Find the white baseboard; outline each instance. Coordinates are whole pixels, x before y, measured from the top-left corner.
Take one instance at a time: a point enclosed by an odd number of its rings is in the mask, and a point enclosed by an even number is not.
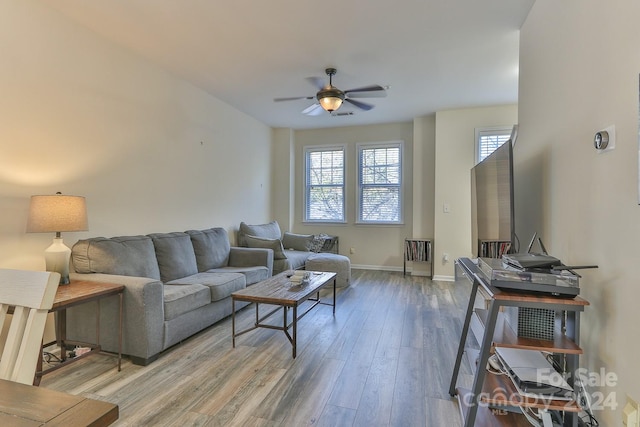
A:
[[[385,271],[400,272],[404,271],[402,267],[381,266],[377,265],[352,264],[351,269],[368,270]],[[452,282],[456,280],[454,276],[437,275],[432,278],[432,280],[437,281],[441,281]],[[430,277],[429,271],[416,271],[414,274],[411,270],[407,270],[407,275],[410,275],[424,277]]]
[[[435,281],[440,281],[453,282],[455,281],[455,277],[454,276],[436,275],[435,275],[433,279]]]
[[[408,269],[407,274],[414,276],[427,277],[431,277],[431,276],[430,272],[426,271],[409,271]]]
[[[400,267],[382,266],[372,265],[352,264],[351,267],[352,269],[369,270],[385,271],[402,272],[404,268]]]

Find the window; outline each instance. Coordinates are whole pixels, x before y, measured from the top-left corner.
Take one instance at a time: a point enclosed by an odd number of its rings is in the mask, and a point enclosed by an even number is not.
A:
[[[397,143],[358,145],[358,217],[357,222],[364,223],[383,223],[400,224],[402,220],[402,143]]]
[[[305,151],[305,204],[304,221],[331,222],[345,222],[344,200],[345,188],[345,174],[344,165],[345,151],[344,147],[322,148],[307,147]]]
[[[493,128],[489,129],[476,129],[476,163],[478,163],[488,156],[510,138],[512,132],[512,128]]]

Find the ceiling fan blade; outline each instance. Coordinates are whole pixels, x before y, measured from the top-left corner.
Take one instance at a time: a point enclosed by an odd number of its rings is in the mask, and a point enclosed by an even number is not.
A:
[[[387,95],[386,91],[382,92],[383,91],[376,91],[374,92],[364,92],[346,93],[346,96],[350,98],[382,98],[387,96]]]
[[[278,98],[274,98],[275,103],[276,102],[287,101],[305,99],[313,99],[316,97],[312,96],[302,96],[300,97],[292,97]]]
[[[302,111],[303,114],[311,116],[316,116],[321,114],[325,111],[324,110],[319,103],[315,103]]]
[[[361,109],[365,111],[368,111],[374,108],[374,105],[369,104],[358,101],[348,98],[347,98],[343,101],[348,102]]]
[[[363,98],[382,97],[386,97],[386,92],[385,88],[379,85],[373,85],[344,91],[347,96],[353,98]]]
[[[323,89],[325,86],[325,81],[323,78],[319,77],[307,77],[306,80],[308,81],[315,87],[319,90]]]

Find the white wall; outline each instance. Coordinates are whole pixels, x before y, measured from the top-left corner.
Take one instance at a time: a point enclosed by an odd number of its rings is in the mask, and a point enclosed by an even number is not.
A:
[[[285,231],[293,230],[294,225],[295,205],[295,181],[294,177],[295,171],[295,147],[294,130],[287,128],[279,128],[273,130],[273,138],[272,186],[273,190],[272,198],[273,202],[272,218],[277,219],[281,228]]]
[[[221,226],[231,230],[243,220],[257,222],[269,220],[271,213],[271,129],[193,86],[67,20],[36,0],[0,1],[0,95],[0,267],[44,269],[43,250],[50,244],[53,234],[25,234],[29,197],[34,194],[52,194],[56,192],[87,196],[90,231],[81,233],[67,233],[63,236],[69,246],[80,238],[158,232]]]
[[[434,206],[435,184],[435,115],[431,115],[414,119],[413,124],[413,149],[413,214],[412,235],[406,237],[434,239]],[[416,262],[409,263],[413,275],[431,275],[431,262]]]
[[[454,277],[454,262],[456,258],[472,256],[471,239],[471,210],[470,171],[475,163],[475,129],[498,126],[511,127],[518,122],[518,109],[516,104],[490,107],[449,110],[436,113],[435,132],[435,195],[434,202],[435,236],[434,275],[436,279],[449,280]],[[444,212],[444,204],[449,205],[449,213]],[[449,261],[445,262],[442,256],[447,253]]]
[[[293,131],[293,150],[292,154],[294,161],[285,156],[289,142],[286,132],[280,129],[276,143],[281,147],[277,150],[280,154],[276,160],[276,170],[289,170],[294,178],[295,191],[289,201],[294,207],[293,221],[290,227],[285,226],[288,220],[288,209],[278,208],[276,217],[284,231],[308,234],[326,233],[338,235],[340,239],[340,253],[349,256],[353,266],[398,270],[402,269],[402,247],[404,238],[410,236],[413,222],[413,189],[412,185],[413,161],[413,129],[412,122],[365,126],[339,127],[335,128]],[[404,140],[405,205],[404,226],[379,226],[355,225],[356,193],[356,143],[393,141]],[[346,214],[347,222],[343,224],[311,224],[302,222],[302,204],[304,188],[303,166],[304,146],[332,145],[345,144],[347,148],[346,155]],[[274,186],[274,195],[287,190],[288,178],[284,176]],[[286,204],[282,194],[276,198]],[[354,248],[356,253],[350,254],[350,248]]]
[[[550,252],[569,264],[597,263],[600,269],[582,271],[581,295],[591,303],[582,317],[582,365],[594,373],[602,369],[617,375],[617,387],[594,387],[590,391],[614,397],[619,406],[597,413],[601,425],[621,425],[621,412],[627,393],[640,400],[640,371],[638,364],[640,337],[637,329],[639,296],[638,261],[640,257],[640,209],[638,202],[638,87],[640,32],[640,2],[627,0],[537,0],[521,31],[519,109],[520,135],[514,154],[516,171],[524,171],[524,176],[516,177],[517,209],[535,212],[523,226],[528,231],[538,228]],[[598,155],[592,145],[594,133],[609,125],[616,125],[616,150]]]

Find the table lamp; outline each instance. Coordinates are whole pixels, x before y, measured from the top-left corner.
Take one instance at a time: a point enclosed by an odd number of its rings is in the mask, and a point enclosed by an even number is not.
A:
[[[69,284],[69,263],[71,251],[64,243],[60,232],[77,231],[88,231],[88,225],[85,198],[81,196],[73,196],[63,195],[59,192],[54,195],[36,195],[31,198],[27,228],[27,232],[55,232],[56,234],[52,244],[44,252],[47,271],[56,272],[61,274],[60,285]]]

